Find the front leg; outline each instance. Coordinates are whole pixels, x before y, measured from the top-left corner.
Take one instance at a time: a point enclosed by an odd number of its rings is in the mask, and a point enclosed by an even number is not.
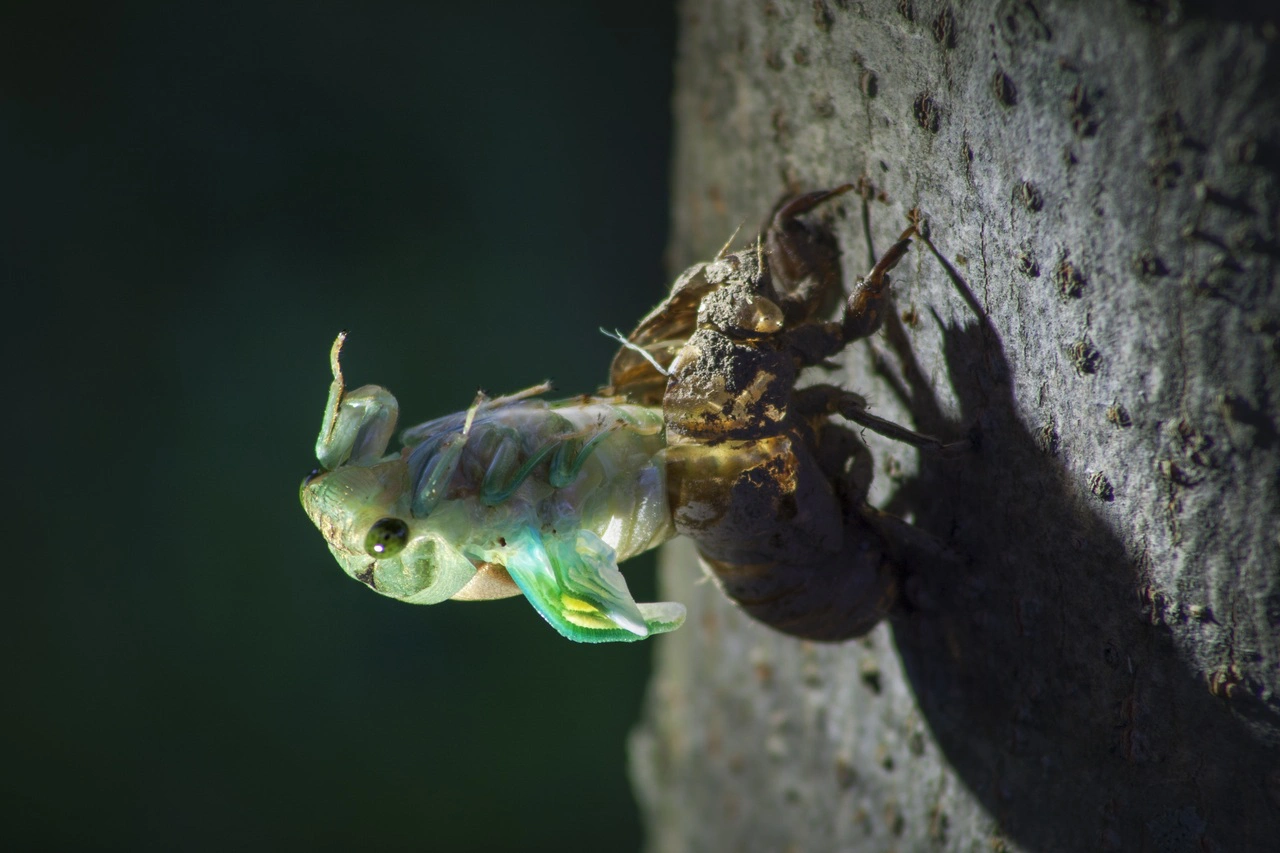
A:
[[[882,255],[868,275],[857,282],[846,303],[845,311],[840,323],[845,342],[867,337],[877,331],[883,322],[886,302],[891,281],[888,273],[899,263],[910,247],[911,239],[917,232],[914,224],[905,230],[896,242]]]
[[[845,184],[832,189],[808,193],[779,203],[765,230],[765,246],[771,278],[779,306],[790,324],[808,321],[840,290],[841,274],[839,259],[840,250],[832,234],[827,229],[810,225],[797,218],[828,200],[843,194],[854,188],[853,184]]]
[[[839,353],[850,342],[874,334],[883,324],[891,281],[889,273],[904,257],[910,246],[917,229],[913,225],[883,254],[869,273],[858,281],[846,302],[842,317],[839,321],[805,323],[788,330],[784,335],[785,344],[793,353],[802,366],[818,364]]]
[[[340,364],[341,351],[347,335],[345,331],[337,336],[331,349],[330,361],[333,378],[330,388],[323,424],[316,443],[316,456],[323,470],[331,471],[342,465],[369,466],[385,454],[398,417],[398,403],[389,391],[378,386],[366,385],[352,392],[347,392]]]

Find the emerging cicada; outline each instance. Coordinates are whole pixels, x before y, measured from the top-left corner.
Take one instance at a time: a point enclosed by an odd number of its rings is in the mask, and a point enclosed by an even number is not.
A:
[[[568,639],[590,642],[635,640],[680,627],[686,610],[675,602],[636,604],[616,564],[679,534],[691,536],[723,591],[753,617],[787,634],[835,641],[865,634],[888,612],[896,597],[898,571],[890,556],[883,516],[865,503],[866,480],[850,473],[852,459],[868,451],[832,414],[917,446],[940,447],[936,441],[873,416],[859,395],[825,384],[796,389],[799,371],[837,354],[849,341],[872,334],[881,324],[890,271],[907,251],[913,231],[909,228],[855,287],[836,322],[816,318],[841,291],[839,252],[828,230],[797,218],[850,186],[783,200],[754,247],[694,266],[679,277],[666,300],[642,320],[613,361],[609,386],[594,395],[547,403],[537,398],[547,385],[493,400],[480,396],[468,410],[405,430],[401,451],[386,453],[399,411],[394,396],[376,385],[347,392],[339,364],[342,334],[331,351],[333,381],[316,450],[320,466],[301,486],[301,501],[346,573],[379,592],[412,603],[495,599],[523,593],[547,621]]]

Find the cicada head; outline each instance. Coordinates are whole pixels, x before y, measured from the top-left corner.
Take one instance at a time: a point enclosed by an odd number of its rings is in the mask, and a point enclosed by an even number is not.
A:
[[[478,568],[456,548],[441,522],[449,520],[444,513],[430,519],[413,517],[409,496],[408,471],[402,454],[385,455],[398,418],[398,402],[387,389],[370,385],[348,392],[339,362],[346,332],[336,338],[329,356],[333,378],[315,453],[321,466],[303,481],[299,497],[309,517],[325,537],[330,549],[347,574],[383,594],[412,603],[435,603],[453,597],[475,577]]]
[[[454,597],[473,580],[478,568],[454,546],[440,524],[439,514],[431,519],[414,519],[410,513],[406,467],[399,455],[370,466],[347,465],[308,477],[300,489],[301,501],[309,517],[324,536],[334,556],[348,575],[385,595],[411,603],[432,604]]]

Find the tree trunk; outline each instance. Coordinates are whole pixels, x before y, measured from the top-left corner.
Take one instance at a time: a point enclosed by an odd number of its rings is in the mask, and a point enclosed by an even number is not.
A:
[[[920,241],[895,273],[896,316],[883,334],[850,348],[835,380],[868,396],[876,413],[946,439],[973,435],[979,448],[961,459],[934,459],[868,433],[877,477],[871,500],[947,542],[962,559],[912,564],[902,611],[863,640],[833,646],[794,641],[749,621],[704,581],[687,543],[665,554],[662,597],[691,604],[687,627],[660,640],[647,710],[630,750],[653,850],[1272,850],[1280,837],[1280,331],[1280,122],[1276,27],[1224,3],[1130,2],[843,0],[686,0],[680,13],[671,270],[711,256],[744,220],[744,243],[780,194],[865,178],[869,203],[850,195],[830,207],[849,285],[905,226],[908,209],[920,208],[939,250],[967,282],[989,321],[979,320]]]

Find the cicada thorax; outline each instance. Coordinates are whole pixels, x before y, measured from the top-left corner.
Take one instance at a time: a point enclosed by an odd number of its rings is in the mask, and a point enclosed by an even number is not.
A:
[[[624,396],[636,404],[657,405],[663,401],[675,358],[698,330],[710,324],[722,329],[731,324],[765,334],[808,321],[831,308],[840,295],[839,249],[829,231],[795,219],[795,205],[782,203],[770,217],[760,242],[740,252],[722,253],[712,261],[693,265],[677,278],[667,298],[639,322],[611,363],[609,384],[601,393]],[[748,293],[726,292],[745,287]]]
[[[663,446],[661,416],[652,409],[587,397],[556,403],[527,399],[475,413],[469,420],[464,412],[408,431],[403,456],[407,468],[411,516],[426,526],[436,516],[455,518],[463,504],[467,528],[448,531],[452,541],[481,550],[502,537],[507,529],[528,523],[549,530],[590,529],[604,537],[622,558],[644,550],[671,535],[661,466],[654,459]]]
[[[770,436],[780,431],[788,420],[791,391],[798,374],[793,358],[767,341],[746,341],[733,338],[716,329],[701,329],[693,334],[674,360],[663,403],[663,409],[669,443],[690,442],[708,443],[726,440],[747,440]]]

